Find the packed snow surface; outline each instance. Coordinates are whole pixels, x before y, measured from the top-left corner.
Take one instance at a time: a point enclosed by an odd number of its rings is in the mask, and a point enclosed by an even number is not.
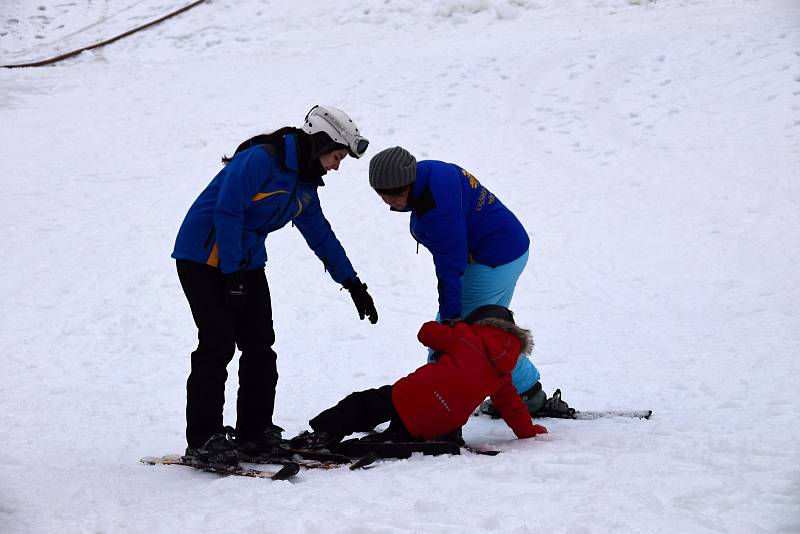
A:
[[[800,533],[800,3],[792,0],[371,0],[261,1],[211,0],[156,27],[50,67],[0,70],[0,239],[7,250],[0,265],[0,336],[5,350],[0,381],[0,533],[279,532],[390,533],[539,532]],[[183,452],[185,382],[197,334],[170,257],[176,231],[188,207],[240,141],[253,134],[300,123],[308,108],[322,102],[348,111],[372,143],[367,156],[400,144],[419,157],[456,162],[471,172],[518,215],[532,236],[531,259],[512,302],[519,322],[533,331],[545,391],[561,388],[568,403],[580,409],[653,409],[652,420],[543,421],[550,434],[519,442],[501,421],[473,417],[464,430],[467,442],[502,449],[499,457],[414,457],[363,471],[303,471],[294,483],[216,476],[187,468],[142,466],[140,457]],[[430,255],[407,234],[407,215],[389,212],[367,185],[368,157],[346,161],[321,190],[324,211],[378,305],[378,325],[359,321],[348,295],[332,282],[297,231],[288,226],[267,241],[280,373],[275,420],[290,436],[307,428],[308,419],[352,391],[390,383],[424,362],[416,329],[436,313],[436,282]],[[43,59],[106,39],[188,3],[175,0],[3,0],[0,4],[0,65]],[[226,423],[235,423],[236,360],[227,386]]]

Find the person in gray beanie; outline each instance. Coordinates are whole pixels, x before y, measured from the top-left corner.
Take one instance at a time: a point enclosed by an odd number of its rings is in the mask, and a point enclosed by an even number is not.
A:
[[[530,242],[527,232],[514,214],[469,172],[456,164],[433,160],[418,161],[407,149],[397,146],[381,151],[371,158],[369,166],[369,184],[392,211],[410,212],[410,231],[415,240],[431,252],[438,281],[438,320],[445,323],[455,323],[482,305],[492,304],[509,307],[517,281],[527,264]],[[541,388],[539,371],[527,356],[521,355],[512,372],[512,381],[532,415],[542,407],[547,397]],[[492,415],[496,412],[488,400],[482,410]]]

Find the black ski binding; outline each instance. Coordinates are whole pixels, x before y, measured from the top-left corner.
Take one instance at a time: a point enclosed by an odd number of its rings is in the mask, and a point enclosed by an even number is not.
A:
[[[552,397],[545,401],[545,402],[541,409],[536,412],[535,417],[542,417],[571,419],[575,419],[576,410],[568,405],[561,397],[561,389],[556,389]]]

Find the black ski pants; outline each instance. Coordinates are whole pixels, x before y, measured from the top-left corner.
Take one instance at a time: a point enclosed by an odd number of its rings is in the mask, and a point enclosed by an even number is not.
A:
[[[371,432],[377,425],[391,420],[390,427],[385,431],[400,439],[410,439],[409,434],[401,420],[392,401],[392,385],[386,385],[379,388],[351,393],[334,406],[322,412],[308,423],[314,431],[323,431],[342,436],[346,436],[355,432]]]
[[[247,294],[243,309],[234,312],[225,305],[221,272],[214,267],[190,261],[177,260],[178,275],[198,330],[198,347],[191,355],[191,371],[187,381],[186,434],[188,447],[199,448],[211,435],[222,431],[224,398],[227,367],[234,355],[236,346],[240,349],[236,431],[237,435],[246,439],[259,433],[272,424],[276,384],[278,379],[276,355],[272,348],[275,338],[269,289],[264,270],[258,269],[244,272]]]

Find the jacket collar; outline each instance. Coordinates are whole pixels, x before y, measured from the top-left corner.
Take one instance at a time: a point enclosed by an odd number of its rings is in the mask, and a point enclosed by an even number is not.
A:
[[[428,185],[431,171],[430,166],[422,166],[418,164],[416,166],[416,176],[414,185],[411,190],[411,195],[414,199],[418,199],[421,196]]]
[[[285,163],[286,167],[298,173],[299,169],[297,151],[297,142],[294,134],[288,134],[284,136],[284,141]]]
[[[285,154],[284,161],[286,167],[298,174],[300,182],[311,185],[316,187],[320,187],[325,185],[322,177],[312,173],[310,176],[304,174],[300,169],[300,163],[301,153],[303,150],[297,138],[297,134],[286,134],[284,137],[284,150]],[[316,163],[323,175],[326,172]],[[300,132],[300,135],[307,135],[303,132]],[[307,157],[305,154],[303,157]]]
[[[417,178],[411,192],[411,198],[409,204],[415,215],[418,219],[422,219],[425,215],[437,207],[436,200],[430,186],[430,167],[425,167],[422,171],[417,173]]]

